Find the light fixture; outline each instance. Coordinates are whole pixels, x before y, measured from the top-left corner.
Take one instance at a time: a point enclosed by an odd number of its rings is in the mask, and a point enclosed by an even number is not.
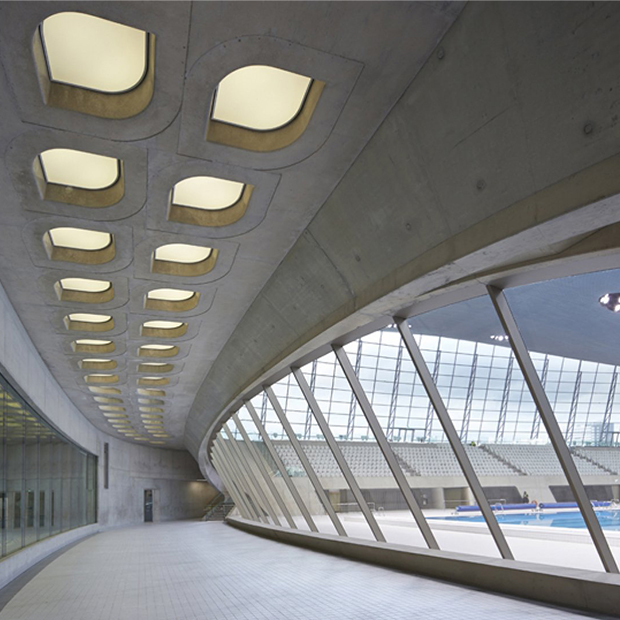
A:
[[[147,377],[142,377],[137,380],[137,384],[140,386],[161,386],[168,385],[169,381],[168,377],[146,376]]]
[[[71,345],[75,353],[92,353],[98,354],[114,352],[115,348],[114,343],[110,340],[86,339],[78,339],[73,341]]]
[[[60,301],[91,303],[104,303],[113,299],[114,295],[113,287],[111,282],[106,280],[98,280],[83,278],[72,277],[70,278],[63,278],[55,283],[54,288],[57,296]]]
[[[165,390],[151,389],[138,388],[137,393],[144,396],[156,397],[158,396],[163,397],[167,396]]]
[[[44,246],[50,259],[87,264],[100,264],[111,261],[115,255],[115,247],[113,237],[110,233],[88,229],[69,227],[57,227],[47,231],[43,237]]]
[[[109,387],[92,386],[88,386],[88,390],[93,393],[98,394],[112,394],[116,395],[121,394],[121,390],[119,388]]]
[[[189,276],[194,276],[203,275],[212,270],[217,259],[218,251],[210,247],[192,245],[181,243],[165,244],[157,248],[153,254],[152,269],[153,273],[158,273],[170,275]]]
[[[208,176],[196,176],[187,178],[175,184],[172,191],[172,204],[187,207],[206,210],[217,210],[226,209],[234,205],[240,199],[244,189],[244,183]]]
[[[211,115],[213,120],[259,131],[270,131],[280,128],[292,121],[300,112],[312,82],[311,78],[271,66],[261,65],[251,65],[236,70],[227,75],[218,85]]]
[[[143,31],[112,21],[83,13],[73,12],[61,12],[46,18],[41,25],[41,33],[44,44],[51,80],[87,89],[110,93],[118,93],[132,89],[144,78],[147,62],[147,33]]]
[[[102,384],[111,383],[117,383],[119,379],[118,375],[114,374],[104,373],[96,373],[92,374],[89,374],[84,377],[85,383],[104,383]],[[109,411],[118,410],[125,410],[123,409],[104,409]]]
[[[599,302],[602,306],[615,313],[620,312],[620,293],[607,293],[599,298]]]
[[[90,370],[112,370],[116,368],[117,364],[116,360],[105,359],[101,358],[86,358],[79,361],[78,364],[81,369]]]
[[[200,294],[194,291],[170,288],[154,289],[148,292],[145,299],[145,309],[167,311],[186,311],[195,308],[199,301]]]
[[[124,400],[120,398],[108,397],[95,396],[94,399],[96,402],[104,404],[122,404]]]
[[[176,356],[179,352],[179,348],[174,345],[149,344],[143,345],[138,349],[138,355],[142,357],[171,357]]]
[[[138,372],[143,373],[166,373],[172,371],[175,365],[161,362],[141,362],[138,366]]]
[[[505,342],[509,340],[509,336],[504,334],[495,334],[490,336],[490,339],[495,341],[498,342]]]
[[[141,335],[146,336],[169,338],[181,336],[187,332],[187,323],[174,321],[158,320],[150,320],[143,323],[141,327]]]
[[[86,251],[97,251],[105,248],[111,243],[112,239],[110,233],[92,230],[69,227],[59,227],[47,231],[53,246]]]
[[[155,251],[154,258],[156,260],[186,264],[193,264],[201,262],[207,259],[213,252],[213,248],[179,243],[175,243],[158,247]]]
[[[114,326],[114,319],[109,315],[86,313],[72,313],[64,317],[64,322],[67,329],[72,330],[99,332],[112,330]]]
[[[90,190],[100,190],[108,188],[116,183],[119,179],[121,168],[119,160],[115,158],[77,150],[61,148],[55,148],[44,151],[39,154],[41,169],[47,183],[65,186],[65,188],[74,188]]]

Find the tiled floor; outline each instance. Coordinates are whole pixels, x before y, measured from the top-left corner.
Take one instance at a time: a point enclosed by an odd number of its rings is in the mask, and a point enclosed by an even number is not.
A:
[[[0,614],[0,620],[285,620],[375,620],[382,618],[409,620],[420,618],[431,620],[497,618],[512,620],[527,618],[575,620],[586,616],[455,586],[308,551],[254,537],[219,523],[179,522],[114,530],[93,537],[72,548],[47,566],[18,592]]]

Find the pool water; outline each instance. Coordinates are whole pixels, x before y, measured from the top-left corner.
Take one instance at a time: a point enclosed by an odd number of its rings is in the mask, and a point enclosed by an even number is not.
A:
[[[497,519],[500,524],[567,528],[576,529],[585,529],[586,525],[579,511],[571,511],[569,512],[520,514],[514,514],[495,512]],[[620,531],[620,510],[610,510],[606,511],[595,511],[602,528],[605,530]],[[432,519],[439,519],[448,521],[471,522],[485,522],[482,515],[466,516],[434,517]]]

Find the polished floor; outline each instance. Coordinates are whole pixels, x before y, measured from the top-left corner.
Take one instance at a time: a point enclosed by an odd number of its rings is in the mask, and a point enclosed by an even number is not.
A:
[[[592,617],[452,585],[296,548],[251,536],[220,523],[177,522],[113,530],[94,536],[73,547],[46,566],[17,592],[0,613],[0,620],[373,620],[380,618],[395,620],[430,619],[434,620],[496,618],[511,620],[527,618],[556,620]]]

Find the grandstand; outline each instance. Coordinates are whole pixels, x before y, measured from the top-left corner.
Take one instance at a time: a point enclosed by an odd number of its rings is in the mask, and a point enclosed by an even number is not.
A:
[[[487,444],[478,446],[468,445],[463,446],[478,476],[492,477],[541,476],[561,476],[563,472],[552,447],[547,445],[499,444]],[[449,444],[393,443],[392,448],[406,474],[415,477],[453,477],[462,475],[461,468]],[[376,478],[391,477],[391,472],[377,444],[370,442],[339,442],[340,448],[354,475],[365,478]],[[578,447],[573,449],[573,454],[579,473],[585,476],[603,476],[620,473],[620,450],[616,448]],[[343,475],[327,444],[314,441],[302,441],[301,444],[313,468],[320,478],[337,478]],[[287,469],[294,475],[305,475],[303,468],[290,443],[281,441],[274,444]]]

